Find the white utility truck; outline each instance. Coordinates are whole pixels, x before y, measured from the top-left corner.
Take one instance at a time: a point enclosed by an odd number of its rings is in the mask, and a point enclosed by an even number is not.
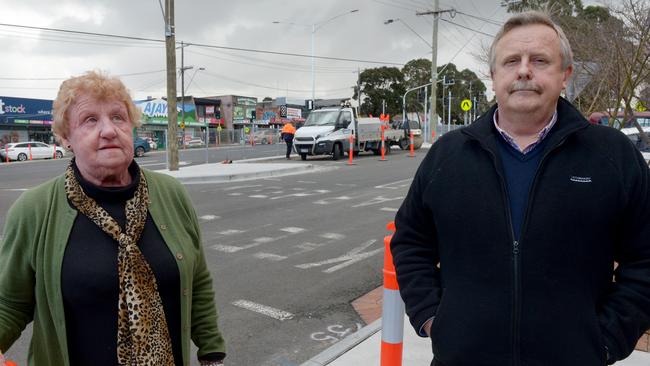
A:
[[[350,151],[350,136],[353,135],[353,154],[363,151],[371,151],[377,155],[381,154],[382,143],[381,138],[382,129],[384,129],[385,153],[390,153],[390,145],[398,144],[403,135],[403,131],[391,128],[389,124],[382,121],[378,118],[358,118],[355,108],[345,106],[336,108],[323,108],[312,111],[307,118],[303,126],[297,129],[294,138],[294,149],[304,161],[308,155],[332,155],[333,160],[337,160]]]

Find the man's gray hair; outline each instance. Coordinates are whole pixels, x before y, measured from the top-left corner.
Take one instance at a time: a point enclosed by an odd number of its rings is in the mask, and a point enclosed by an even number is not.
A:
[[[562,29],[552,20],[548,14],[537,11],[529,11],[514,15],[506,21],[495,37],[489,51],[489,61],[490,73],[494,72],[496,64],[496,45],[503,36],[510,31],[518,27],[529,25],[545,25],[553,29],[557,33],[560,43],[560,51],[562,62],[562,69],[566,71],[573,63],[573,54],[570,43]]]

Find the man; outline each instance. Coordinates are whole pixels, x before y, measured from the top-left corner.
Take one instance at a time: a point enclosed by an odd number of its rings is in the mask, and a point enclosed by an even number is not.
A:
[[[292,124],[291,122],[287,122],[283,127],[281,131],[281,136],[282,138],[285,142],[287,147],[286,154],[286,159],[290,159],[290,155],[292,147],[294,135],[295,135],[296,129]]]
[[[508,20],[496,37],[490,51],[490,68],[497,105],[467,128],[448,133],[432,146],[415,176],[409,192],[396,216],[396,231],[391,244],[400,289],[410,321],[421,336],[430,335],[434,357],[432,365],[457,366],[593,366],[610,364],[629,356],[642,333],[650,327],[650,170],[629,140],[614,128],[590,125],[574,107],[560,95],[572,71],[572,53],[564,32],[541,12],[521,13]]]

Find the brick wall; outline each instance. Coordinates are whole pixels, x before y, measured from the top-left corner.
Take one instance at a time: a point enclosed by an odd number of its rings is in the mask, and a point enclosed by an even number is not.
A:
[[[650,330],[648,330],[639,340],[637,343],[636,350],[647,352],[650,352]]]

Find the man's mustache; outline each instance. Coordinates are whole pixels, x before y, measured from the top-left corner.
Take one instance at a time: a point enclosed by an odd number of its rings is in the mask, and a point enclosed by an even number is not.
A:
[[[515,81],[510,87],[508,91],[511,93],[517,91],[530,91],[539,92],[542,90],[541,89],[538,85],[533,82],[527,81]]]

